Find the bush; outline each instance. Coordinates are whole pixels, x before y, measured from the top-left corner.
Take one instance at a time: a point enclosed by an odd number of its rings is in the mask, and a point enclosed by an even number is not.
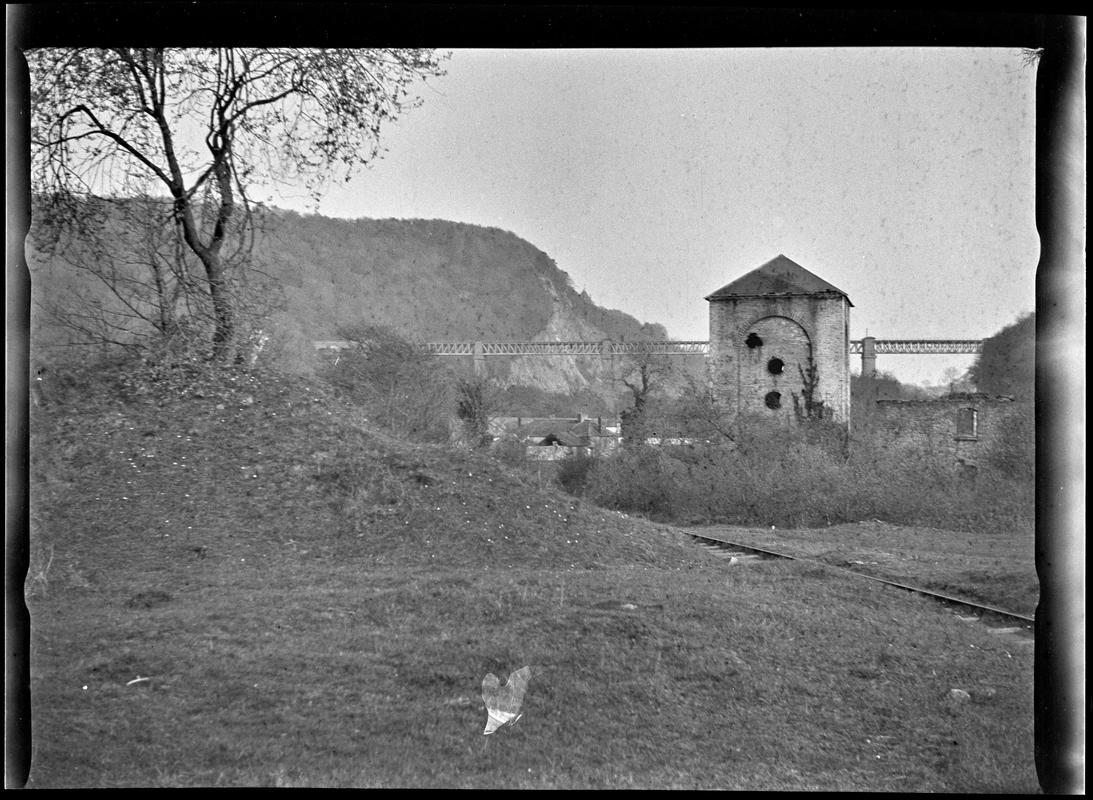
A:
[[[996,529],[1001,526],[1028,525],[1032,520],[1034,484],[990,469],[973,481],[957,479],[956,474],[939,469],[931,456],[897,440],[861,432],[847,447],[840,432],[818,427],[741,426],[737,440],[682,447],[636,447],[596,461],[584,478],[584,496],[599,505],[687,524],[696,522],[787,527],[815,527],[877,518],[896,524],[969,529]]]
[[[36,386],[36,405],[48,407],[87,402],[93,398],[122,398],[157,403],[171,402],[191,398],[204,401],[210,408],[220,404],[249,404],[265,380],[274,371],[262,361],[252,364],[225,363],[211,359],[208,343],[181,335],[148,342],[144,346],[128,348],[80,348],[64,355],[36,353],[31,377],[32,389]]]
[[[453,406],[451,376],[438,365],[437,359],[391,331],[378,326],[359,325],[339,330],[342,338],[353,343],[355,347],[341,352],[335,361],[318,371],[342,396],[361,408],[369,421],[398,436],[418,441],[447,442],[450,436],[449,420]]]
[[[595,460],[592,456],[579,453],[575,453],[566,456],[558,463],[555,477],[557,481],[568,493],[579,497],[583,495],[588,482],[589,476],[595,464]]]
[[[666,520],[675,518],[680,492],[676,477],[685,472],[683,465],[656,446],[635,445],[623,449],[610,457],[598,460],[588,474],[585,484],[585,495],[598,505],[641,513],[654,518]]]
[[[456,383],[456,412],[463,425],[465,435],[471,447],[478,448],[488,447],[494,439],[490,430],[490,417],[497,410],[499,391],[495,383],[490,379],[477,376],[459,378]]]
[[[522,467],[526,465],[526,444],[511,435],[502,438],[493,445],[491,452],[495,458],[507,465],[514,467]]]
[[[232,402],[244,398],[255,384],[257,372],[247,364],[225,363],[213,359],[211,344],[181,329],[177,334],[154,342],[135,351],[136,355],[127,360],[120,380],[123,390],[132,396],[168,397],[174,399],[189,397],[219,402]]]

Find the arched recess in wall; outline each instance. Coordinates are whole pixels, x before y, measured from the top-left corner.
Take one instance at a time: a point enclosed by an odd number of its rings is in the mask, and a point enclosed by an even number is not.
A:
[[[736,330],[735,343],[739,357],[738,388],[741,409],[767,415],[794,416],[794,395],[801,401],[803,389],[802,372],[807,375],[812,355],[812,339],[802,325],[789,317],[778,315],[767,315],[754,319]]]

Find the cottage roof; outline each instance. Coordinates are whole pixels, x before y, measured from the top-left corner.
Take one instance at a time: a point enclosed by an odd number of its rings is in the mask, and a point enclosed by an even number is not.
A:
[[[534,419],[519,427],[516,432],[521,439],[541,439],[550,443],[557,442],[565,446],[588,446],[593,432],[593,420],[555,419]]]
[[[542,444],[556,444],[567,447],[586,447],[590,445],[589,437],[583,437],[571,431],[556,431],[549,434],[542,440]]]
[[[747,297],[779,295],[824,295],[837,294],[849,299],[846,293],[815,275],[780,253],[774,258],[706,297],[707,301],[738,297]]]

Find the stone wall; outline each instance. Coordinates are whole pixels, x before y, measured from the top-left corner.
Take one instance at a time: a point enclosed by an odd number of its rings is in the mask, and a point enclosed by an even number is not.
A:
[[[1031,426],[1019,424],[1018,416],[1025,415],[1031,418],[1031,410],[1026,404],[1016,403],[1009,397],[991,397],[980,394],[961,394],[939,399],[917,401],[877,400],[871,421],[876,430],[933,457],[941,468],[979,468],[986,465],[988,455],[1006,447],[1032,446],[1032,442],[1020,442],[1017,437],[1031,435]]]
[[[803,404],[805,388],[802,373],[807,376],[810,364],[814,364],[817,378],[813,399],[822,402],[836,421],[848,422],[850,405],[849,356],[849,302],[844,296],[833,294],[731,298],[710,300],[710,346],[707,368],[715,400],[738,413],[750,412],[790,419],[794,414],[794,394]]]

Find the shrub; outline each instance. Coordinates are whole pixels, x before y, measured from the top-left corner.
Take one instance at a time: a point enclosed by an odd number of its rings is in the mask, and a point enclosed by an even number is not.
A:
[[[595,464],[595,460],[592,456],[580,453],[573,453],[568,455],[558,463],[555,476],[557,481],[568,493],[579,497],[583,495],[591,472]]]
[[[481,448],[489,446],[492,442],[492,436],[489,425],[491,415],[497,411],[499,392],[496,384],[488,378],[474,376],[459,378],[456,383],[456,411],[458,418],[462,421],[465,433],[472,447]]]
[[[585,485],[586,496],[599,505],[638,512],[658,519],[673,519],[680,492],[677,479],[685,471],[682,465],[657,446],[635,445],[623,449],[609,458],[599,459],[591,470]]]
[[[491,451],[494,456],[503,463],[515,467],[525,466],[527,461],[525,444],[513,436],[507,436],[494,443]]]
[[[174,334],[152,342],[134,351],[135,356],[127,360],[121,376],[121,386],[127,393],[137,396],[145,395],[178,399],[189,397],[227,402],[245,397],[257,378],[248,363],[223,362],[213,358],[211,345],[192,331],[181,328]]]
[[[588,499],[603,506],[686,523],[697,521],[785,527],[813,527],[878,518],[892,523],[964,529],[987,529],[1031,523],[1034,484],[990,469],[973,481],[958,480],[953,473],[939,469],[932,456],[896,439],[861,431],[847,447],[842,434],[821,423],[818,427],[741,426],[736,440],[682,447],[637,447],[597,461],[585,479],[584,492]]]
[[[339,335],[356,346],[341,352],[336,360],[318,371],[342,396],[360,407],[370,421],[396,435],[417,441],[446,442],[451,434],[448,423],[453,406],[450,375],[437,364],[437,359],[388,329],[379,326],[358,325],[340,329]]]

